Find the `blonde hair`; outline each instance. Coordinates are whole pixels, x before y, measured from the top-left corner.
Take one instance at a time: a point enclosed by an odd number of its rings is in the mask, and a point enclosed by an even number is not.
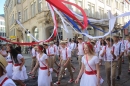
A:
[[[88,50],[91,55],[95,55],[95,53],[94,49],[89,47],[89,45],[85,44],[84,45],[85,48],[87,45],[88,49]],[[93,46],[92,43],[91,45]],[[84,51],[85,53],[85,50]]]

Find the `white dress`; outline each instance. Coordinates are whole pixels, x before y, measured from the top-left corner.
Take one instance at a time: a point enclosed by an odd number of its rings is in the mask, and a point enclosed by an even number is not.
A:
[[[48,76],[48,69],[44,70],[43,70],[39,68],[38,79],[38,86],[51,86],[50,82],[51,84],[52,81],[52,77],[50,76],[52,75]],[[44,65],[47,65],[45,60],[48,59],[47,55],[45,54],[43,54],[43,56],[39,58],[39,54],[38,53],[37,58],[39,62],[40,67],[47,67]],[[43,65],[43,63],[44,63],[44,64]]]
[[[20,66],[14,66],[13,64],[13,74],[12,79],[15,80],[23,80],[28,79],[28,78],[25,66],[23,65],[21,72],[20,69],[19,71]],[[18,54],[17,57],[18,62],[21,63],[22,63],[21,60],[23,57],[21,54]]]
[[[6,74],[0,77],[0,84],[2,84],[2,86],[16,86],[14,82],[13,83],[12,79],[7,79],[4,83],[3,80],[8,76]],[[3,81],[3,85],[2,83]]]
[[[80,83],[80,86],[97,86],[97,76],[95,75],[87,75],[85,72],[82,76]],[[87,65],[86,56],[83,56],[82,58],[82,62],[85,66],[85,70],[88,71],[92,71],[88,65],[89,64],[93,70],[96,70],[96,64],[99,63],[99,58],[97,56],[93,56],[93,58],[87,62],[89,63]]]
[[[6,67],[7,74],[8,78],[12,78],[13,68],[13,64],[8,62],[11,62],[12,60],[9,52],[7,57],[6,58],[6,62],[7,60],[8,64]]]

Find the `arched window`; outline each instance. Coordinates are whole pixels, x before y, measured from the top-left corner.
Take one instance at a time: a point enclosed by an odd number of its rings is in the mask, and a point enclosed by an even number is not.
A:
[[[34,31],[34,37],[37,39],[39,39],[39,31],[37,27],[35,27],[33,33]]]

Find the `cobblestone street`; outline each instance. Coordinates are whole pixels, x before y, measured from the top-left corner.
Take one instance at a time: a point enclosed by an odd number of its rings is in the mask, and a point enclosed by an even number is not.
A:
[[[120,81],[116,81],[116,86],[130,86],[130,76],[127,72],[128,68],[128,62],[126,57],[125,60],[125,64],[122,64],[122,73]],[[67,75],[63,77],[62,81],[60,82],[63,83],[59,86],[79,86],[79,84],[71,83],[73,84],[68,84],[67,82],[69,79],[69,75],[67,69],[66,71]],[[76,69],[75,73],[74,74],[74,78],[75,80],[79,72],[78,67],[78,62],[76,58],[75,57],[71,58],[73,59],[72,63]],[[26,86],[37,86],[37,78],[31,79],[30,77],[29,79],[24,82],[28,85]],[[24,55],[25,59],[26,59],[26,63],[25,64],[27,68],[27,72],[29,72],[31,64],[31,59],[29,55]],[[105,80],[102,86],[107,86],[106,82],[105,69],[104,65],[100,67],[101,71],[101,75],[104,80]],[[55,73],[52,73],[53,81],[54,82],[58,81],[57,80],[57,77],[55,77]]]

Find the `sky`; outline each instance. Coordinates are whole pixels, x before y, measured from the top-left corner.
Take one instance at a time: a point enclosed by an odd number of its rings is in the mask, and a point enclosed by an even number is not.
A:
[[[4,14],[4,7],[3,9],[4,5],[4,4],[6,0],[0,0],[0,14]]]

